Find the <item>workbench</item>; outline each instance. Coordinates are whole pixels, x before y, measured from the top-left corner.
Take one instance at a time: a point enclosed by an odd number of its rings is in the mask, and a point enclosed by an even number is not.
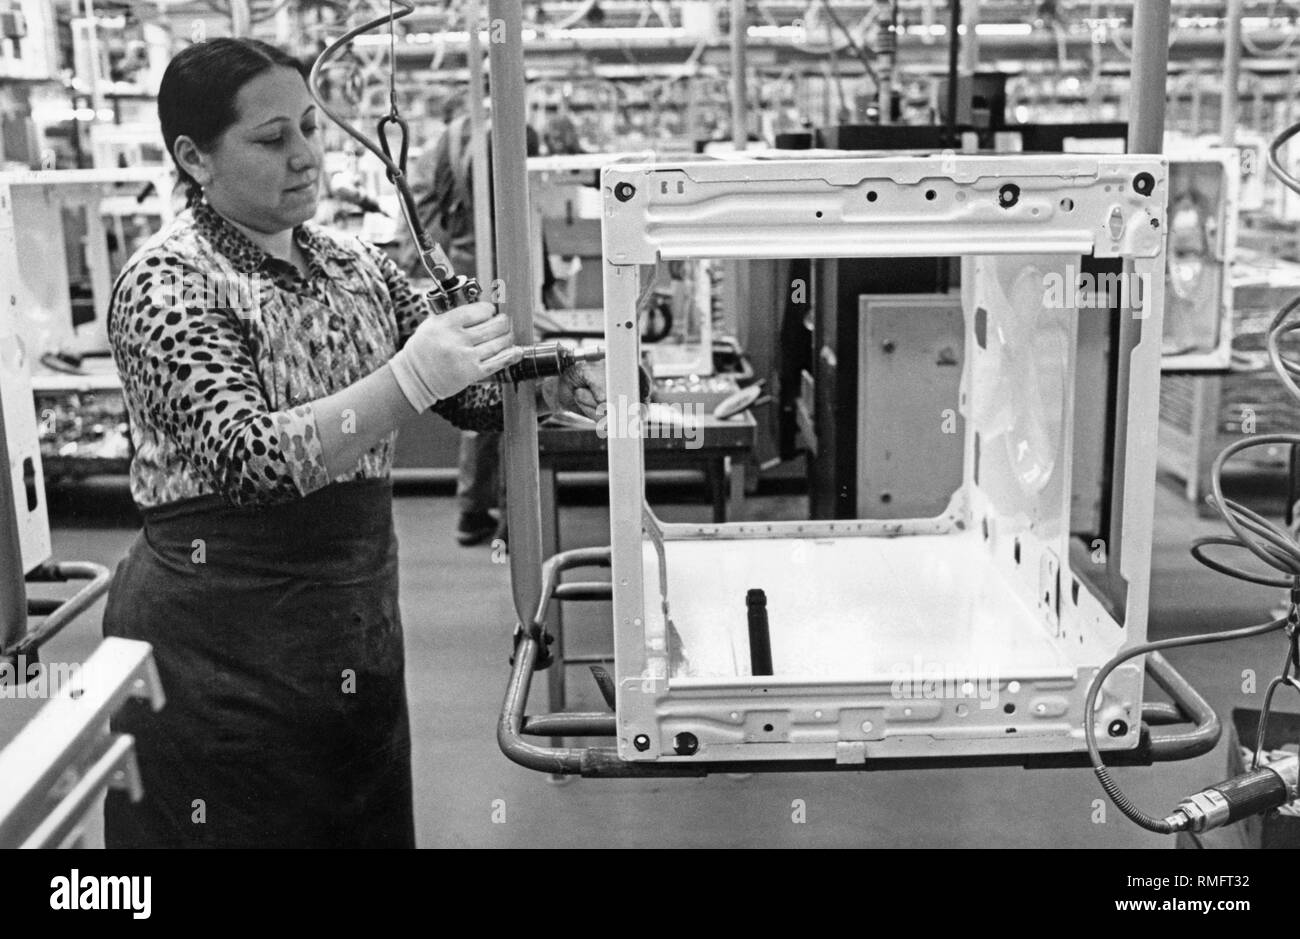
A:
[[[720,524],[735,516],[743,499],[745,458],[753,451],[757,425],[749,411],[723,421],[707,413],[699,418],[699,427],[693,430],[694,440],[664,429],[658,437],[654,425],[647,427],[644,441],[646,470],[699,469],[703,471],[711,493],[713,522]],[[560,551],[558,476],[560,472],[608,472],[607,439],[594,428],[543,425],[538,428],[539,478],[543,557],[549,557]]]

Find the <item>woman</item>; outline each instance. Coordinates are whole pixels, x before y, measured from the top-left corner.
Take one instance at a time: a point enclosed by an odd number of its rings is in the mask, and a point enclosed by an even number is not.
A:
[[[144,516],[143,531],[118,569],[104,618],[104,634],[150,641],[168,703],[157,713],[133,701],[113,724],[134,737],[146,795],[138,804],[116,791],[105,802],[108,846],[413,846],[410,751],[389,471],[395,430],[429,407],[461,427],[489,430],[501,427],[499,391],[479,382],[518,358],[506,319],[481,302],[433,317],[391,260],[372,247],[306,224],[315,212],[322,161],[319,115],[295,60],[257,40],[219,39],[190,46],[171,62],[160,85],[158,106],[164,140],[189,191],[189,208],[131,258],[115,286],[108,327],[133,429],[132,493]],[[551,390],[561,405],[594,415],[603,396],[598,374],[574,371]]]

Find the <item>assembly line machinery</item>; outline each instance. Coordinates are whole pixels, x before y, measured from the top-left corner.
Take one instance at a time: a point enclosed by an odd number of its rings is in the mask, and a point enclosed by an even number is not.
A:
[[[497,226],[495,245],[515,340],[530,349],[523,367],[503,376],[511,582],[516,617],[510,676],[496,735],[507,758],[545,774],[597,777],[693,776],[729,772],[1092,765],[1105,791],[1131,820],[1155,832],[1199,831],[1295,798],[1296,760],[1264,767],[1189,797],[1163,819],[1144,815],[1120,791],[1102,764],[1145,764],[1206,754],[1221,737],[1219,717],[1160,655],[1166,647],[1288,630],[1291,640],[1281,682],[1296,685],[1300,551],[1268,522],[1215,494],[1234,536],[1197,545],[1245,547],[1284,576],[1258,581],[1293,588],[1287,618],[1210,636],[1148,642],[1157,413],[1171,219],[1171,172],[1161,150],[1169,3],[1135,5],[1132,118],[1128,154],[804,156],[739,152],[725,159],[694,162],[613,162],[600,175],[605,363],[610,427],[635,427],[644,404],[640,307],[645,269],[660,262],[800,258],[944,257],[961,259],[961,380],[953,407],[912,428],[917,445],[959,431],[962,470],[944,507],[927,517],[672,524],[659,519],[646,500],[643,444],[639,432],[608,434],[610,544],[541,556],[536,399],[529,382],[573,364],[572,350],[532,344],[534,283],[529,225]],[[75,816],[108,778],[130,786],[130,741],[102,735],[105,714],[128,693],[163,701],[145,649],[108,642],[101,651],[117,663],[98,684],[74,683],[40,717],[77,728],[43,751],[31,734],[19,739],[42,758],[37,775],[11,747],[0,755],[0,842],[61,844],[76,833]],[[568,602],[608,602],[614,641],[612,670],[593,670],[610,710],[528,715],[529,691],[537,671],[564,669],[563,639],[548,628],[553,607]],[[498,215],[528,219],[521,5],[490,0],[489,16],[506,41],[492,42],[493,168]],[[10,464],[0,495],[6,586],[48,556],[33,425],[22,387],[2,387]],[[396,13],[352,29],[321,54],[310,83],[324,111],[383,161],[435,286],[430,299],[435,312],[478,297],[479,283],[454,271],[419,223],[405,178],[405,142],[392,149],[386,131],[406,132],[394,95],[374,144],[328,107],[316,88],[320,71],[352,37],[411,13],[411,4],[395,0]],[[1071,286],[1085,257],[1118,264],[1125,286],[1117,317],[1089,306]],[[12,655],[40,643],[25,627],[28,610],[6,593],[3,652]],[[40,813],[35,831],[15,827],[54,791],[72,802]],[[608,580],[570,580],[565,574],[584,568],[608,569]],[[1279,369],[1294,386],[1300,369],[1274,349]],[[1170,700],[1151,700],[1148,676]],[[24,374],[21,360],[0,373]]]
[[[68,181],[63,174],[0,175],[0,330],[0,454],[5,455],[0,483],[0,701],[39,697],[46,704],[0,752],[0,847],[56,847],[81,845],[100,796],[108,786],[139,790],[132,737],[108,732],[108,719],[129,696],[143,697],[159,708],[164,700],[148,644],[109,638],[83,663],[42,661],[40,648],[105,594],[111,571],[96,563],[52,560],[52,547],[31,378],[33,364],[75,339],[67,311],[69,285],[54,274],[67,268],[41,256],[41,250],[63,251],[63,244],[45,245],[41,239],[61,236],[61,201],[97,187],[102,181],[92,172]],[[27,584],[86,581],[74,595],[62,600],[28,597]],[[88,216],[96,250],[90,262],[97,281],[107,277],[100,215],[96,208]],[[30,291],[59,293],[64,316],[46,318],[60,303],[43,304]],[[43,226],[30,215],[53,215]]]
[[[1121,649],[1145,639],[1149,571],[1156,388],[1159,376],[1168,166],[1155,156],[970,157],[948,155],[880,160],[733,160],[678,164],[614,163],[601,173],[606,369],[610,414],[642,408],[640,299],[641,267],[663,261],[787,257],[962,256],[968,356],[959,408],[967,419],[963,481],[942,514],[928,519],[689,526],[662,524],[646,505],[640,434],[609,435],[611,547],[540,558],[535,399],[508,382],[505,394],[512,586],[519,616],[512,677],[498,735],[508,757],[543,771],[594,775],[693,774],[738,766],[875,766],[880,758],[1029,760],[1102,748],[1157,758],[1185,756],[1213,745],[1220,729],[1212,712],[1153,655],[1147,664],[1176,699],[1155,721],[1189,718],[1200,724],[1193,734],[1162,734],[1144,726],[1142,667],[1118,666],[1104,690],[1096,671]],[[523,716],[532,672],[548,660],[544,622],[552,601],[613,599],[616,675],[602,677],[614,713]],[[500,214],[528,219],[527,187],[503,184],[525,175],[522,60],[506,51],[519,46],[520,10],[494,2],[488,11],[508,40],[493,44],[494,172]],[[1079,367],[1099,357],[1073,299],[1051,301],[1043,288],[1053,278],[1069,280],[1081,257],[1120,258],[1134,283],[1105,389],[1089,388],[1099,373]],[[349,31],[318,58],[310,82],[321,109],[385,162],[436,287],[435,310],[478,295],[438,254],[416,216],[404,177],[405,129],[395,102],[378,127],[379,147],[328,107],[315,86],[330,57],[352,37],[411,13],[402,9]],[[1116,416],[1106,456],[1107,547],[1100,562],[1071,537],[1072,461],[1093,459],[1073,446],[1076,403],[1107,401]],[[529,226],[497,226],[495,256],[517,259],[502,269],[506,310],[522,345],[533,339]],[[522,735],[614,737],[616,748],[541,747]],[[561,571],[587,562],[611,567],[610,584],[560,584]],[[946,668],[950,694],[924,692],[930,665]],[[400,149],[389,146],[390,128],[403,134]]]
[[[1003,157],[943,156],[791,161],[737,158],[719,163],[615,164],[602,171],[605,324],[610,408],[639,408],[637,301],[642,267],[665,259],[961,256],[966,351],[958,406],[966,422],[961,486],[934,518],[685,525],[662,523],[645,502],[642,443],[637,434],[610,436],[610,547],[567,551],[546,560],[536,580],[535,425],[526,403],[507,401],[511,531],[525,533],[511,570],[519,623],[497,739],[508,758],[544,773],[604,777],[695,775],[735,771],[1083,764],[1086,754],[1109,797],[1135,823],[1161,833],[1203,830],[1296,798],[1296,759],[1261,767],[1258,753],[1249,773],[1190,796],[1165,818],[1147,816],[1124,796],[1102,763],[1181,759],[1209,751],[1221,736],[1218,717],[1160,656],[1162,648],[1291,629],[1285,683],[1296,652],[1295,593],[1288,618],[1210,636],[1146,643],[1170,178],[1161,150],[1169,4],[1153,3],[1136,9],[1130,154]],[[611,711],[526,715],[532,674],[564,663],[551,657],[546,613],[555,602],[611,601],[615,674],[595,673]],[[1074,283],[1082,257],[1123,260],[1121,313],[1109,334],[1073,298],[1051,301],[1048,282]],[[523,92],[518,13],[494,1],[507,41],[492,49],[497,129],[524,124],[510,100]],[[493,169],[498,185],[522,175],[523,136],[497,141]],[[1252,543],[1239,518],[1223,508],[1236,541],[1281,570],[1290,562]],[[1074,506],[1100,504],[1091,543],[1078,538]],[[1079,444],[1083,429],[1105,413],[1100,453]],[[567,582],[566,570],[607,566],[609,581]],[[1170,703],[1144,701],[1144,672],[1167,692]],[[526,215],[522,187],[497,209]],[[563,746],[565,738],[602,738],[613,745]],[[527,305],[507,307],[526,336]],[[510,237],[498,231],[497,255],[506,256]]]
[[[542,599],[520,639],[500,737],[510,757],[547,772],[696,773],[753,764],[886,768],[893,760],[1038,759],[1085,750],[1085,700],[1097,669],[1123,647],[1145,641],[1154,484],[1154,439],[1163,298],[1167,163],[1152,156],[934,157],[870,159],[737,160],[683,164],[617,164],[603,171],[606,334],[610,407],[637,401],[639,267],[660,259],[880,256],[962,256],[967,362],[958,403],[966,426],[962,482],[943,512],[929,519],[665,525],[645,505],[641,440],[627,435],[609,439],[611,547],[550,558]],[[548,603],[602,593],[594,585],[562,583],[562,570],[592,563],[610,566],[615,643],[614,714],[522,716],[530,674],[547,652],[541,629]],[[1127,366],[1107,389],[1096,387],[1097,333],[1071,299],[1053,306],[1043,285],[1068,278],[1082,256],[1119,257],[1141,284],[1128,311]],[[1098,696],[1092,719],[1103,748],[1161,758],[1192,753],[1217,739],[1217,724],[1203,703],[1175,680],[1165,682],[1203,726],[1192,735],[1143,730],[1142,667],[1133,664],[1117,669]],[[1093,458],[1075,448],[1075,411],[1107,400],[1124,417],[1113,436],[1109,540],[1105,561],[1071,534],[1072,468]],[[749,599],[759,589],[766,600],[768,668],[753,662]],[[545,748],[519,735],[591,736],[614,737],[616,748]],[[915,436],[943,434],[941,413]]]

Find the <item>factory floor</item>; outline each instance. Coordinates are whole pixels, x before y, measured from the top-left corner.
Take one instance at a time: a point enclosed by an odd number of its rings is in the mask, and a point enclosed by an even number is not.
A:
[[[494,734],[508,668],[510,626],[509,569],[489,545],[468,549],[455,544],[456,507],[447,487],[402,485],[396,503],[413,738],[417,841],[423,847],[671,847],[851,847],[1172,847],[1172,839],[1142,832],[1106,802],[1091,770],[953,769],[871,773],[748,775],[676,780],[569,780],[558,783],[508,762],[499,751]],[[1202,569],[1186,553],[1189,539],[1221,528],[1220,522],[1201,518],[1167,480],[1157,489],[1151,635],[1156,638],[1249,624],[1268,617],[1281,592],[1240,583]],[[116,564],[138,525],[122,480],[101,479],[54,491],[51,498],[55,557]],[[1259,707],[1266,682],[1281,663],[1282,645],[1275,638],[1172,651],[1167,657],[1228,721],[1233,707]],[[1194,760],[1114,772],[1127,794],[1149,812],[1163,814],[1181,796],[1224,776],[1226,736],[1214,752]],[[561,530],[564,548],[607,543],[603,488],[578,482],[566,488]],[[46,647],[42,656],[51,661],[81,661],[97,644],[102,602]],[[709,510],[696,487],[672,487],[652,494],[662,514],[674,520],[707,519]],[[594,610],[569,619],[570,652],[609,651],[609,639]],[[801,496],[787,492],[747,499],[746,515],[771,518],[799,505]],[[0,719],[0,741],[8,740],[37,703],[6,701]],[[578,706],[600,707],[594,683],[583,667],[567,673]],[[1256,673],[1258,691],[1243,692],[1246,669]],[[1296,711],[1298,703],[1279,695],[1281,710]],[[87,843],[103,842],[93,826]],[[545,708],[536,688],[534,712]]]

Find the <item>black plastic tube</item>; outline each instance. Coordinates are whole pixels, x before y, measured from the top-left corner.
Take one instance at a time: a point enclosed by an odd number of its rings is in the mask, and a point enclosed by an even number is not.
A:
[[[773,674],[769,624],[765,592],[761,589],[752,589],[747,592],[746,600],[748,617],[748,628],[751,668],[751,675],[757,676]]]

